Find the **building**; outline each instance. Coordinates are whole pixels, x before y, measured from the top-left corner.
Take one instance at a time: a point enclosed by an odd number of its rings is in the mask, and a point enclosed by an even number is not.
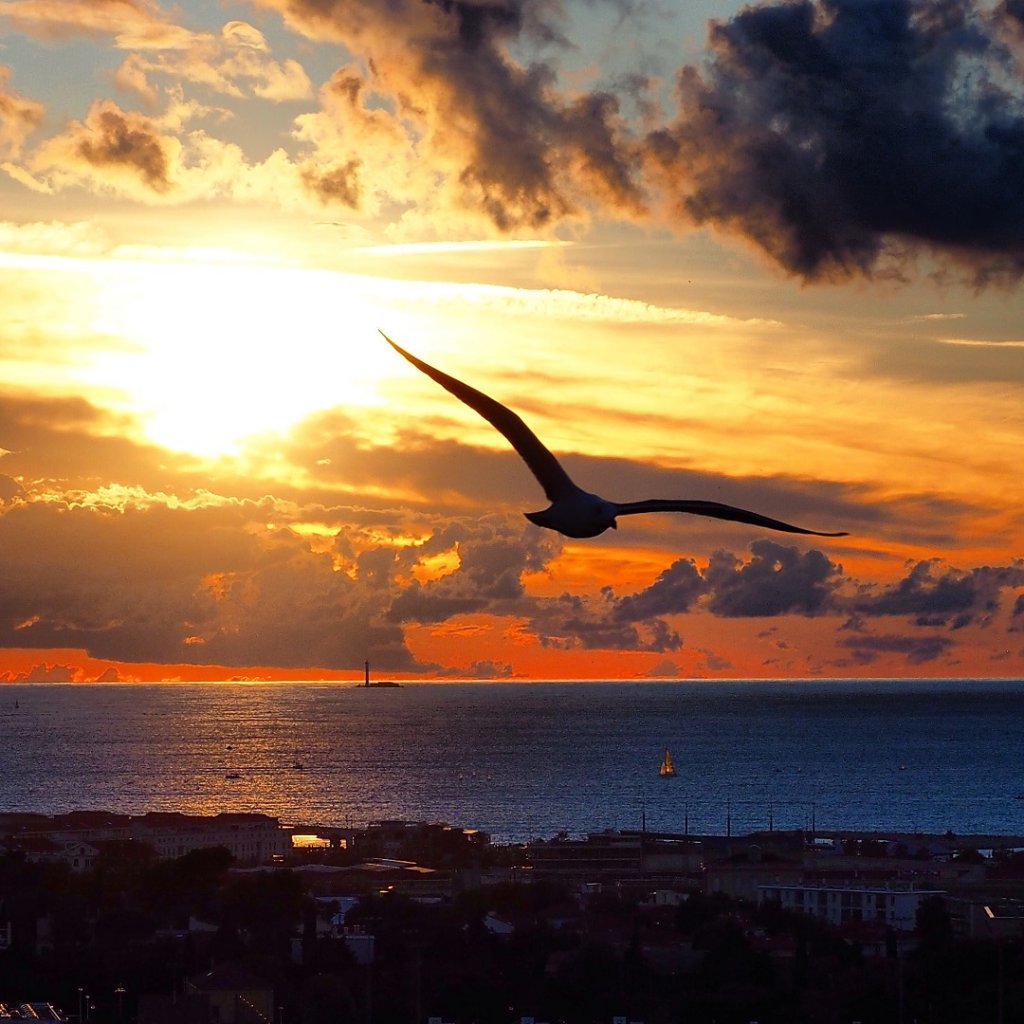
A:
[[[402,820],[375,821],[365,828],[353,831],[346,837],[349,848],[354,849],[362,858],[411,859],[431,864],[461,861],[479,856],[490,845],[490,836],[485,832],[477,829],[454,826],[443,822],[414,822]]]
[[[527,845],[526,856],[534,877],[558,878],[570,881],[629,880],[643,879],[649,876],[695,879],[703,866],[703,852],[701,843],[683,836],[630,832],[607,831],[588,834],[585,838],[576,840],[563,836],[550,840],[538,840]]]
[[[67,863],[76,873],[92,870],[103,842],[136,842],[151,847],[160,859],[176,858],[198,849],[223,847],[229,850],[238,863],[255,865],[282,862],[291,849],[291,832],[280,825],[276,817],[255,813],[223,813],[211,816],[190,815],[176,812],[152,812],[139,816],[117,815],[106,812],[75,812],[55,817],[0,815],[0,835],[7,834],[0,844],[4,849],[22,851],[29,860]]]
[[[67,864],[74,873],[83,873],[93,869],[99,854],[98,847],[78,839],[71,840],[55,835],[33,835],[9,839],[0,844],[0,850],[21,853],[29,863]]]
[[[153,812],[131,819],[130,838],[150,845],[161,859],[180,857],[196,849],[219,847],[227,848],[240,864],[266,864],[284,860],[291,847],[290,832],[282,829],[276,817],[254,813],[223,813],[207,817],[168,812]]]
[[[774,901],[781,904],[783,908],[816,916],[838,927],[855,922],[877,922],[896,931],[911,931],[915,928],[918,909],[923,901],[936,896],[945,897],[945,890],[919,889],[912,886],[825,886],[809,884],[765,884],[758,887],[758,902]]]
[[[1024,933],[1024,899],[1005,897],[981,892],[976,894],[952,896],[946,900],[953,933],[962,938],[1000,941],[1020,938]]]

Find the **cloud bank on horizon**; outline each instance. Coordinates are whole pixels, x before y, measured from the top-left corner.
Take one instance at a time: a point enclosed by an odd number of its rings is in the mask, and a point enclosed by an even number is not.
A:
[[[333,459],[323,460],[319,434],[294,435],[294,461],[320,465],[320,485],[265,494],[259,482],[220,466],[211,489],[209,469],[190,458],[103,435],[106,416],[82,402],[14,400],[0,401],[0,428],[19,448],[5,455],[5,469],[31,465],[48,480],[36,480],[31,501],[15,478],[0,476],[0,648],[75,649],[123,667],[99,669],[95,679],[131,678],[131,663],[343,670],[358,667],[367,656],[382,671],[493,678],[515,674],[512,664],[489,657],[494,631],[513,647],[529,642],[550,653],[620,652],[657,657],[662,673],[684,665],[719,671],[773,668],[799,675],[836,674],[901,662],[912,667],[949,668],[962,640],[988,636],[990,643],[1024,629],[1024,559],[963,570],[936,558],[917,560],[886,585],[857,577],[827,552],[758,537],[741,556],[717,545],[706,560],[676,558],[647,584],[609,583],[595,590],[540,592],[529,583],[548,574],[567,548],[563,538],[524,526],[518,513],[478,515],[468,503],[482,480],[508,478],[512,456],[497,451],[471,461],[447,450],[437,453],[451,479],[450,506],[438,509],[429,493],[432,470],[415,446],[389,453],[387,476],[422,485],[423,498],[385,506],[353,487],[357,459],[371,465],[376,453],[332,446]],[[833,640],[800,651],[769,637],[757,645],[761,662],[736,662],[719,650],[692,647],[681,633],[696,615],[713,635],[716,623],[827,623]],[[454,629],[466,645],[450,645],[443,661],[415,651],[409,631]],[[27,672],[0,671],[0,680],[82,678],[81,669],[35,667]],[[136,485],[95,487],[93,480],[107,476],[131,477]],[[761,482],[782,502],[791,483]],[[71,424],[86,428],[73,446],[68,443]],[[480,645],[466,639],[490,629]]]
[[[281,144],[261,160],[227,137],[235,100],[308,105],[314,93],[310,76],[295,58],[277,59],[264,32],[241,19],[227,22],[219,33],[188,29],[152,0],[109,2],[4,0],[0,16],[10,31],[53,42],[79,35],[107,39],[121,57],[112,81],[140,110],[103,96],[53,134],[43,100],[16,91],[11,67],[0,68],[0,142],[9,176],[42,193],[82,186],[154,203],[181,203],[217,195],[339,211],[358,219],[394,214],[420,232],[440,213],[461,218],[465,232],[554,232],[595,216],[690,227],[707,224],[747,240],[789,273],[810,281],[903,273],[917,256],[936,272],[952,264],[978,283],[1017,281],[1024,266],[1024,198],[1019,187],[1024,139],[1024,10],[1017,1],[948,3],[944,0],[823,0],[757,4],[711,25],[705,60],[676,68],[673,87],[641,68],[603,78],[594,68],[565,70],[574,55],[565,6],[552,0],[399,0],[377,5],[354,0],[253,0],[257,8],[280,15],[288,29],[345,57],[318,89],[318,109],[293,115]],[[656,16],[624,0],[603,0],[596,8],[615,11],[627,26]],[[185,85],[205,97],[186,99]]]

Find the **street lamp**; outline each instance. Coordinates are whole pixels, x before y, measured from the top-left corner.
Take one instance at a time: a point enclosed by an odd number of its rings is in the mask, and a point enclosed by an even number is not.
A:
[[[123,1017],[123,997],[126,991],[123,984],[119,984],[114,991],[117,997],[118,1005],[118,1022],[121,1024]]]

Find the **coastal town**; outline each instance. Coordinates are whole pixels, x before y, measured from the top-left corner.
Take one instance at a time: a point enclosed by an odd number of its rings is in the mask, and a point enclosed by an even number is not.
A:
[[[641,1022],[936,1022],[1024,1020],[1024,837],[774,831],[722,836],[617,830],[499,845],[481,830],[435,822],[379,821],[356,828],[287,822],[259,813],[202,816],[162,812],[137,815],[81,811],[59,815],[0,814],[0,1018],[103,1024],[293,1024],[297,1022]]]

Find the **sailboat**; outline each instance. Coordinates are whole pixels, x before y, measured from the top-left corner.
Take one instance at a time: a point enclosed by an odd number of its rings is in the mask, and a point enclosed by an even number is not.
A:
[[[665,747],[663,758],[659,770],[659,774],[663,777],[669,777],[677,775],[669,750]]]

